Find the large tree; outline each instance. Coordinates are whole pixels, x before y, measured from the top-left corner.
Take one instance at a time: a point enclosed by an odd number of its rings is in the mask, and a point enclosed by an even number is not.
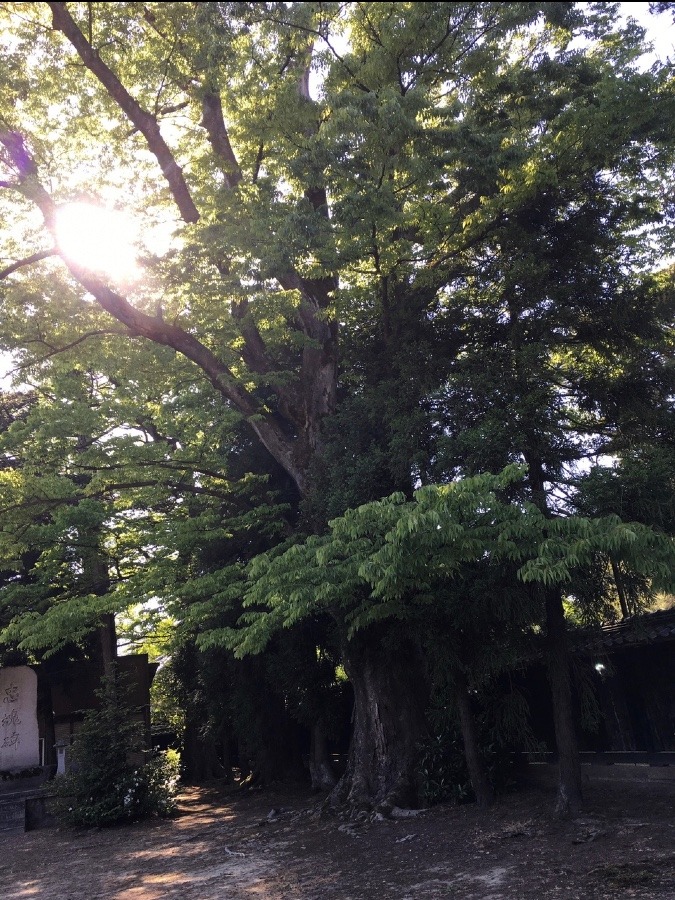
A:
[[[418,481],[457,472],[450,450],[441,461],[433,428],[443,423],[443,434],[466,430],[460,413],[524,424],[535,436],[514,451],[492,452],[500,430],[485,430],[486,459],[477,468],[499,468],[516,452],[530,463],[530,493],[543,511],[551,506],[544,494],[549,462],[539,452],[557,428],[563,393],[541,374],[541,358],[553,372],[557,347],[530,336],[527,325],[556,303],[569,308],[568,320],[551,324],[549,333],[576,333],[594,314],[587,285],[571,303],[593,262],[538,268],[538,255],[553,235],[535,221],[558,223],[561,236],[576,217],[592,219],[587,236],[554,245],[568,259],[615,219],[603,185],[634,183],[640,194],[622,234],[661,222],[661,172],[667,165],[671,99],[665,77],[635,71],[640,34],[615,31],[613,4],[389,3],[16,4],[2,7],[5,66],[0,81],[3,124],[3,213],[16,227],[7,234],[4,309],[12,330],[6,346],[22,347],[36,363],[59,351],[76,356],[85,342],[100,342],[105,331],[154,343],[165,378],[175,377],[164,347],[191,361],[195,380],[207,380],[227,417],[236,413],[292,482],[308,528],[321,531],[330,515],[398,489],[409,495]],[[353,784],[362,785],[365,801],[412,800],[410,787],[423,678],[417,636],[387,629],[351,641],[345,623],[337,624],[357,703]],[[143,216],[145,278],[125,287],[123,278],[106,277],[67,245],[59,228],[60,205],[87,199],[117,203]],[[505,387],[519,406],[480,386],[485,364],[459,399],[448,387],[476,361],[472,337],[484,324],[492,349],[510,341],[518,353],[496,352]],[[177,219],[173,244],[152,253],[152,229]],[[369,759],[367,734],[384,734],[382,758]],[[592,282],[612,301],[611,265]],[[551,627],[562,629],[560,596],[550,595]],[[623,265],[633,266],[630,244],[619,243]],[[431,400],[445,384],[442,411]],[[46,229],[36,227],[36,207]]]

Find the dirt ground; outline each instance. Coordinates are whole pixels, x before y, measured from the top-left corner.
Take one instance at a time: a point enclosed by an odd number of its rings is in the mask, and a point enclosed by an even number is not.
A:
[[[605,898],[675,898],[675,780],[659,782],[596,782],[586,786],[587,812],[573,821],[561,822],[552,819],[552,790],[534,787],[504,797],[486,814],[472,805],[436,807],[406,818],[354,822],[320,814],[316,797],[297,791],[260,791],[238,796],[216,785],[184,791],[178,817],[104,830],[73,831],[51,828],[3,837],[0,864],[1,896],[10,900],[59,897],[63,900],[155,900],[159,898],[269,900],[336,898],[340,900],[416,900],[440,898],[543,900],[547,898],[598,900]]]

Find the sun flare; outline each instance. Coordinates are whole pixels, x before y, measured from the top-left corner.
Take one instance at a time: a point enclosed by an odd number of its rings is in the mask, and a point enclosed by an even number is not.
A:
[[[76,265],[97,273],[107,275],[119,282],[128,282],[136,280],[140,274],[134,243],[136,228],[132,218],[122,212],[83,202],[75,202],[60,207],[56,215],[56,233],[58,246],[64,257]]]

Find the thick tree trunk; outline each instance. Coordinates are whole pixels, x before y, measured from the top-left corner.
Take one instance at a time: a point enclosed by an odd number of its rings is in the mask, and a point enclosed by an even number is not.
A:
[[[117,658],[117,638],[114,614],[107,614],[103,616],[102,623],[97,632],[100,648],[100,657],[104,676],[111,677],[115,674],[115,662]]]
[[[546,614],[548,653],[548,672],[552,698],[554,724],[559,765],[559,782],[555,808],[556,815],[567,816],[578,814],[582,805],[581,774],[572,697],[569,659],[566,636],[566,626],[561,596],[559,591],[548,591],[546,597]]]
[[[363,809],[375,808],[385,812],[394,807],[415,807],[419,805],[418,750],[424,727],[424,713],[428,692],[425,669],[419,646],[409,638],[394,637],[389,629],[371,627],[347,642],[344,651],[344,664],[354,692],[353,729],[347,768],[331,795],[331,802],[336,805],[347,805]]]
[[[491,805],[494,799],[494,792],[487,775],[479,750],[478,732],[469,694],[467,682],[464,673],[458,673],[455,677],[456,688],[455,693],[464,747],[465,757],[473,790],[479,806],[484,807]]]
[[[100,528],[96,528],[88,537],[90,543],[82,547],[82,588],[101,597],[110,591],[110,579],[107,560],[102,549]],[[107,613],[102,616],[98,629],[90,635],[89,644],[92,657],[100,667],[101,677],[111,679],[116,677],[115,664],[117,657],[117,639],[114,613]]]

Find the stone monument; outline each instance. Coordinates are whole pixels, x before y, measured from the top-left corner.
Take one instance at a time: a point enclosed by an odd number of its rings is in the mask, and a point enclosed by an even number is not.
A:
[[[37,676],[34,670],[26,666],[0,668],[0,771],[24,769],[38,766],[40,762],[37,711]]]

